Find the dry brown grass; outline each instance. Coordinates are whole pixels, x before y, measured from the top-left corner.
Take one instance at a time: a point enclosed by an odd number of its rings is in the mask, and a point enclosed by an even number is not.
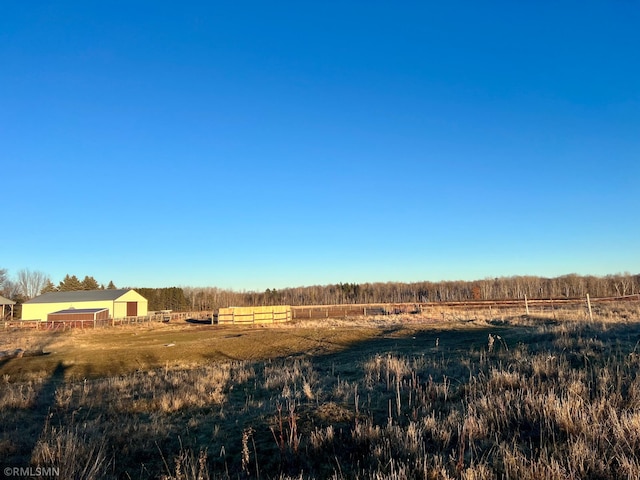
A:
[[[18,348],[31,352],[41,352],[45,355],[26,356],[18,361],[8,360],[0,363],[0,375],[8,375],[13,380],[23,380],[27,378],[48,378],[58,365],[64,365],[66,379],[94,378],[124,374],[139,370],[146,370],[161,367],[186,367],[212,361],[247,360],[258,360],[300,354],[310,354],[321,355],[346,349],[356,343],[380,337],[383,333],[375,323],[340,321],[331,320],[325,324],[319,321],[299,322],[286,325],[258,326],[205,326],[156,324],[152,326],[127,326],[90,330],[73,330],[57,333],[30,330],[15,330],[3,333],[1,350],[10,350]]]
[[[61,362],[50,377],[27,368],[35,358],[13,359],[1,367],[23,364],[22,376],[5,372],[0,398],[0,464],[42,464],[58,466],[70,477],[195,479],[224,478],[485,479],[518,478],[533,479],[640,478],[640,317],[637,306],[626,304],[598,308],[593,323],[559,310],[550,315],[481,315],[476,311],[446,326],[427,317],[404,317],[306,322],[272,328],[161,327],[157,330],[129,329],[76,333],[40,342]],[[140,358],[136,368],[118,368],[118,375],[109,376],[111,360]],[[36,434],[31,443],[15,440],[26,424]]]

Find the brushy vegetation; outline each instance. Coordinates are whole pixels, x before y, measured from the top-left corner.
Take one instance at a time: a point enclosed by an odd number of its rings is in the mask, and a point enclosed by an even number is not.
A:
[[[319,356],[299,355],[262,361],[240,360],[146,370],[116,377],[70,382],[36,379],[16,383],[5,377],[0,395],[0,464],[12,466],[42,465],[59,467],[63,478],[160,478],[171,480],[244,478],[427,479],[603,479],[640,478],[640,325],[637,304],[600,306],[592,323],[556,313],[554,318],[512,316],[481,318],[475,313],[454,330],[413,329],[407,336],[390,327],[385,338],[357,344],[344,351]]]

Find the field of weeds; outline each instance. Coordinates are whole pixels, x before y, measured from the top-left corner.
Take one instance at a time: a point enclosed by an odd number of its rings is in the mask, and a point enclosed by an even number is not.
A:
[[[106,332],[51,339],[11,337],[10,342],[29,342],[29,348],[53,349],[41,365],[33,358],[13,359],[0,366],[0,467],[55,466],[62,478],[152,479],[284,478],[429,479],[603,479],[640,478],[640,310],[636,302],[598,307],[592,323],[576,312],[554,312],[550,315],[456,313],[456,321],[445,324],[408,317],[336,321],[275,327],[174,330],[152,341],[159,332],[110,331],[128,339],[121,351],[112,343],[97,351],[93,370],[87,351],[99,348],[95,339]],[[115,359],[121,354],[134,363],[131,368],[120,365],[112,375],[104,358]],[[191,354],[165,358],[159,352],[177,352],[183,342]]]

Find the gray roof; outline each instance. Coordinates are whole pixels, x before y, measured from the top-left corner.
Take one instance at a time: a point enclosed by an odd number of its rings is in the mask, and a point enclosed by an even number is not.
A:
[[[32,304],[39,303],[61,303],[72,302],[95,301],[112,301],[117,299],[132,289],[110,289],[105,290],[98,290],[55,292],[49,292],[34,298],[24,303]]]
[[[107,308],[92,308],[80,309],[76,309],[70,308],[72,309],[67,309],[54,312],[51,314],[77,314],[94,313],[101,312],[109,309]]]
[[[6,298],[2,296],[0,296],[0,305],[12,305],[16,303],[16,302]]]

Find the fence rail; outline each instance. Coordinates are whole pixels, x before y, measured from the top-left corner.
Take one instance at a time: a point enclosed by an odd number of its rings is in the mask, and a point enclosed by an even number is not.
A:
[[[292,306],[293,319],[306,319],[329,318],[364,315],[413,314],[445,309],[473,310],[478,309],[498,309],[521,308],[527,312],[529,308],[552,309],[559,307],[579,307],[587,304],[587,299],[583,298],[539,299],[491,300],[481,300],[446,302],[416,302],[394,303],[349,304]],[[590,298],[591,304],[618,302],[640,301],[640,293],[627,296]]]
[[[63,330],[75,328],[84,329],[100,328],[114,326],[159,323],[167,323],[172,321],[193,319],[200,320],[206,319],[210,320],[211,316],[206,312],[172,312],[170,313],[162,313],[144,316],[135,316],[94,320],[54,320],[50,321],[34,320],[11,320],[0,323],[5,328],[27,328],[39,330]]]
[[[431,312],[440,312],[444,309],[464,310],[485,309],[520,309],[526,313],[535,308],[541,311],[551,310],[562,307],[579,308],[589,304],[594,305],[616,302],[629,302],[640,301],[640,293],[617,297],[581,298],[543,299],[491,300],[478,300],[458,302],[426,302],[351,304],[291,306],[288,312],[236,312],[232,314],[219,314],[209,311],[159,313],[145,316],[100,320],[78,320],[56,321],[24,320],[8,320],[0,321],[0,327],[9,328],[26,328],[54,330],[76,328],[85,329],[112,326],[194,320],[198,323],[232,323],[236,324],[277,323],[300,319],[339,318],[353,316],[366,316],[396,314],[413,314]]]

